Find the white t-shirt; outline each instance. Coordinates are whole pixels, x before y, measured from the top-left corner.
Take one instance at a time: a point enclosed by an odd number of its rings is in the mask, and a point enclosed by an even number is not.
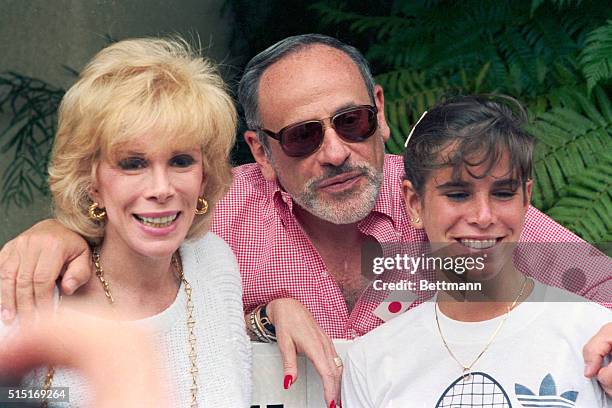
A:
[[[585,378],[582,348],[601,326],[612,321],[612,312],[601,306],[559,289],[537,283],[527,301],[517,306],[510,314],[489,348],[472,368],[473,375],[469,381],[463,379],[462,370],[443,345],[435,320],[435,302],[427,302],[383,325],[357,340],[349,351],[345,363],[342,388],[344,407],[410,408],[535,407],[612,407],[612,400],[607,398],[596,381]],[[440,325],[447,343],[458,360],[468,366],[483,349],[505,315],[483,322],[462,322],[450,319],[438,311]]]

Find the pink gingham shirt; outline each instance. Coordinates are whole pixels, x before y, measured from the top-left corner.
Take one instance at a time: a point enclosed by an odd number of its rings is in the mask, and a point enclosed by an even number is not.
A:
[[[245,312],[277,298],[295,298],[309,309],[320,326],[333,338],[352,338],[363,335],[381,324],[382,320],[372,313],[378,303],[383,300],[380,293],[368,293],[369,288],[349,313],[340,289],[327,269],[321,257],[301,228],[293,213],[294,203],[289,194],[282,190],[278,183],[266,181],[256,164],[247,164],[234,168],[234,181],[227,195],[217,204],[211,230],[223,238],[231,247],[237,258],[241,273],[244,293],[243,297]],[[403,165],[401,156],[386,155],[384,167],[384,181],[374,208],[370,214],[357,225],[363,234],[373,237],[379,242],[424,242],[427,238],[423,232],[412,227],[407,216],[401,192],[401,182],[403,178]],[[528,211],[521,240],[529,242],[581,242],[578,237],[531,206]],[[578,291],[587,296],[604,291],[612,293],[612,278],[609,273],[600,272],[597,276],[589,276],[588,283]],[[561,276],[539,276],[535,270],[531,273],[542,282],[554,286],[567,287]]]

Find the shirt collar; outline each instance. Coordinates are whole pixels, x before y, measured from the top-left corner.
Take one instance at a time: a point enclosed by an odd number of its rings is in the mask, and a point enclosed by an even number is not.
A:
[[[393,211],[394,207],[393,196],[391,193],[390,183],[397,183],[402,182],[391,175],[384,171],[383,176],[383,180],[372,212],[377,212],[385,215],[393,220]]]

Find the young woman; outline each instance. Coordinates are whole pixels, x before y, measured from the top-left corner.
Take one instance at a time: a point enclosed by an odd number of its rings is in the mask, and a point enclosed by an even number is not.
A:
[[[250,406],[250,351],[243,320],[240,281],[235,258],[225,242],[207,231],[210,211],[232,181],[228,157],[235,138],[236,111],[222,80],[211,64],[192,51],[183,40],[151,39],[120,40],[96,55],[64,97],[60,108],[58,129],[49,170],[49,181],[57,220],[88,239],[93,253],[91,266],[97,277],[58,304],[58,309],[72,309],[88,314],[108,313],[128,326],[145,328],[155,341],[161,369],[158,374],[164,381],[172,407]],[[39,369],[28,378],[29,386],[70,387],[71,406],[89,406],[93,398],[89,386],[79,372],[58,367]],[[204,234],[206,238],[195,241],[187,240]]]
[[[601,407],[609,403],[596,381],[583,378],[582,346],[593,330],[612,320],[612,312],[562,290],[545,286],[524,275],[513,263],[513,250],[519,240],[532,189],[531,177],[533,138],[524,130],[525,114],[517,102],[507,97],[477,96],[451,99],[441,103],[425,115],[415,128],[406,148],[404,192],[407,210],[415,227],[425,230],[431,243],[430,257],[452,259],[472,257],[472,267],[462,273],[436,266],[437,280],[448,283],[431,301],[420,305],[359,339],[349,351],[343,379],[343,405],[353,407],[518,407],[522,406]],[[479,283],[479,291],[459,290],[449,283]]]

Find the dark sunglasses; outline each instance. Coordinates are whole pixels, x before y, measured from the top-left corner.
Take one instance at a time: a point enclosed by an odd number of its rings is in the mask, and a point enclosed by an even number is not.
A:
[[[262,131],[272,138],[278,140],[285,154],[292,157],[301,157],[309,155],[316,151],[321,145],[324,139],[325,127],[324,120],[310,120],[293,124],[285,127],[276,133],[266,129],[257,129]],[[332,127],[341,138],[348,142],[361,142],[369,138],[376,130],[378,125],[377,120],[377,107],[368,105],[362,105],[341,110],[329,118]]]

